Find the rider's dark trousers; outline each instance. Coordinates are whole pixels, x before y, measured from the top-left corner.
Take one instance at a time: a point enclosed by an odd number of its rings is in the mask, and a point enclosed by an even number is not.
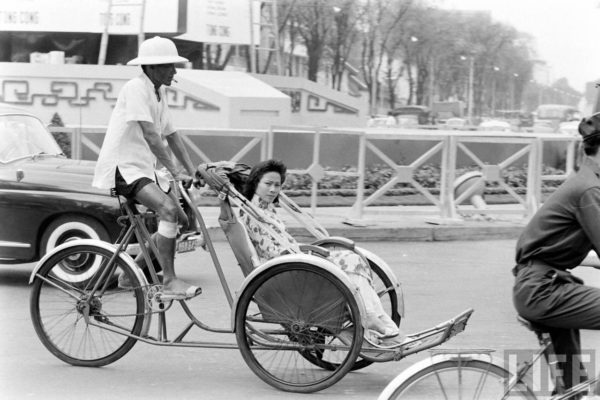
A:
[[[555,350],[558,356],[563,373],[563,379],[566,389],[588,378],[580,358],[581,348],[579,329],[600,330],[600,288],[591,287],[583,285],[581,280],[564,271],[558,271],[542,263],[534,261],[524,265],[517,265],[513,270],[516,277],[513,292],[513,299],[515,307],[519,314],[530,321],[546,326],[551,336]],[[600,386],[595,390],[600,395]],[[600,351],[599,347],[590,350]]]

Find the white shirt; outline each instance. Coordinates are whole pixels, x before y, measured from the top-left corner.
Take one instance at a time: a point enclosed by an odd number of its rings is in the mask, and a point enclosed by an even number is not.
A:
[[[129,184],[140,178],[145,177],[155,180],[156,159],[144,137],[142,129],[138,121],[144,121],[152,123],[163,138],[175,132],[167,104],[164,86],[159,88],[161,101],[159,102],[155,93],[154,86],[148,77],[143,72],[141,75],[127,82],[121,90],[114,108],[96,165],[93,186],[105,189],[113,188],[115,184],[115,174],[117,166],[125,181]]]

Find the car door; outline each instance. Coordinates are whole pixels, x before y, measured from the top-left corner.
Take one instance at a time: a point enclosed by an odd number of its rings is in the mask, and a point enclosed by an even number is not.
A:
[[[36,232],[39,226],[39,215],[35,208],[29,200],[30,192],[24,188],[24,184],[20,181],[24,173],[21,162],[16,165],[10,164],[0,165],[0,261],[17,260],[28,260],[34,257],[35,251]]]

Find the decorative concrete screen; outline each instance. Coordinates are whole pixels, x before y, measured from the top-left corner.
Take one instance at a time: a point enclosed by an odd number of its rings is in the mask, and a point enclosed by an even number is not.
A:
[[[316,83],[304,78],[283,76],[254,74],[253,76],[260,80],[290,96],[291,120],[291,125],[331,127],[350,127],[361,128],[366,126],[368,118],[367,112],[368,106],[368,96],[357,97],[332,89],[325,85]]]
[[[103,66],[79,64],[59,64],[0,63],[0,101],[25,108],[48,123],[57,111],[65,125],[93,125],[106,126],[119,91],[125,82],[141,72],[140,67],[120,66]],[[211,71],[178,69],[177,82],[167,89],[168,100],[172,110],[176,128],[267,128],[272,125],[290,124],[290,97],[265,83],[243,72]]]

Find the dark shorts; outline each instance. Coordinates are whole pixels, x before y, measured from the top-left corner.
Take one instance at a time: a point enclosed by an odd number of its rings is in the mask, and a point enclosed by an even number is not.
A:
[[[145,177],[140,178],[136,180],[130,184],[127,184],[117,167],[115,175],[115,189],[116,193],[125,197],[129,199],[134,199],[138,192],[144,187],[149,184],[154,183],[152,179]]]

